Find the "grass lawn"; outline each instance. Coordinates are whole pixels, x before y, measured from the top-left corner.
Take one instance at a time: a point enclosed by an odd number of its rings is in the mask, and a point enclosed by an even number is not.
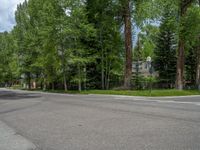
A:
[[[151,94],[150,91],[151,90],[89,90],[80,92],[78,91],[69,91],[65,92],[64,90],[57,90],[51,91],[53,90],[44,91],[45,92],[60,93],[77,94],[97,94],[114,95],[118,95],[135,96],[149,96],[153,97],[166,96],[183,96],[196,95],[200,95],[200,91],[196,90],[185,90],[181,91],[173,89],[165,90],[161,90],[157,89],[159,90],[152,90]],[[14,89],[20,89],[19,87],[11,88]],[[43,90],[32,90],[35,91],[41,91]]]
[[[119,95],[136,96],[150,96],[154,97],[163,96],[181,96],[196,95],[200,95],[200,91],[194,90],[185,90],[181,91],[177,90],[152,90],[151,94],[149,90],[90,90],[88,91],[79,92],[82,94],[102,94],[115,95]]]

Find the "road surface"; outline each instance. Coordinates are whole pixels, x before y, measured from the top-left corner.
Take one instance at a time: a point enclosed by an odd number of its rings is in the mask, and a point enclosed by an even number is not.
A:
[[[39,150],[200,150],[200,96],[188,97],[181,97],[155,98],[133,97],[120,96],[90,95],[73,95],[51,94],[0,89],[0,132],[8,131],[7,127],[12,129],[16,132],[13,136],[18,135],[33,144]],[[6,124],[6,128],[1,128],[1,123]],[[8,150],[12,145],[12,142],[7,145]],[[0,133],[0,141],[2,137],[2,133]],[[2,146],[0,142],[0,150]]]

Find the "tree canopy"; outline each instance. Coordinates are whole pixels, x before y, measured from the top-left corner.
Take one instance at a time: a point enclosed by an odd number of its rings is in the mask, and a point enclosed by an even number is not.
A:
[[[157,86],[166,88],[166,86],[159,86],[162,84],[171,83],[167,88],[173,88],[182,89],[188,87],[200,87],[200,52],[199,48],[200,38],[200,4],[199,0],[167,0],[81,0],[25,0],[23,3],[19,4],[15,13],[16,24],[11,32],[0,33],[0,70],[0,86],[11,86],[17,84],[23,84],[24,88],[59,89],[69,90],[79,89],[77,90],[121,88],[126,89],[135,88],[132,83],[133,73],[133,63],[136,61],[141,61],[145,63],[148,56],[152,56],[152,64],[155,69],[159,83]]]

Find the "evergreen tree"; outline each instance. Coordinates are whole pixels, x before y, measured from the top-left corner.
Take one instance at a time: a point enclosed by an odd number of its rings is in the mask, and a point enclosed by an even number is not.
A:
[[[170,0],[166,1],[160,0],[134,0],[120,0],[116,1],[110,0],[32,0],[27,0],[23,3],[18,5],[15,17],[16,21],[16,25],[10,33],[1,33],[0,38],[0,56],[3,58],[0,61],[0,71],[1,83],[13,83],[18,80],[21,76],[25,76],[26,85],[30,88],[33,81],[40,83],[40,88],[52,88],[77,89],[81,90],[82,86],[90,88],[98,88],[107,89],[117,86],[121,86],[124,79],[124,88],[130,88],[130,81],[132,74],[132,59],[137,57],[136,61],[146,60],[147,55],[154,58],[153,50],[155,47],[155,42],[154,38],[157,33],[157,28],[151,22],[155,23],[154,19],[159,19],[166,11],[165,7],[167,7],[170,13],[164,15],[161,22],[160,33],[156,43],[155,58],[157,62],[156,65],[160,75],[161,82],[168,83],[174,83],[174,59],[176,55],[175,48],[176,41],[175,32],[179,34],[179,45],[177,69],[177,88],[181,89],[183,84],[183,71],[186,67],[186,80],[191,80],[194,85],[194,75],[196,71],[196,84],[198,87],[200,82],[199,39],[199,11],[198,0],[182,0],[174,1]],[[139,27],[142,31],[134,53],[135,57],[132,56],[132,35],[134,29],[132,25]],[[187,60],[184,66],[184,53],[186,53],[186,57],[197,61]],[[174,25],[173,20],[178,20],[178,25]],[[176,19],[168,17],[170,16],[176,16]],[[181,10],[178,16],[178,9]],[[121,33],[124,32],[124,37]]]
[[[194,88],[196,77],[197,60],[197,58],[196,47],[191,47],[186,54],[185,68],[186,72],[185,79],[187,81],[186,85],[191,87]]]
[[[176,39],[175,30],[174,18],[172,16],[170,12],[166,12],[161,21],[160,30],[159,34],[157,38],[156,46],[155,51],[155,69],[157,72],[158,70],[160,83],[165,84],[166,84],[168,88],[173,86],[175,81],[176,67],[176,47],[177,43]]]

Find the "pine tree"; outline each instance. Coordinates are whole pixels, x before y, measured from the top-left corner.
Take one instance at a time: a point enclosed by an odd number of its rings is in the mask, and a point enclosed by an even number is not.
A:
[[[188,51],[188,53],[186,53],[185,70],[186,70],[185,77],[185,78],[188,83],[189,81],[188,86],[190,86],[190,87],[195,85],[196,74],[197,62],[197,58],[196,47],[192,46],[194,47],[191,47]]]
[[[160,28],[160,32],[157,38],[156,46],[155,51],[155,70],[158,71],[159,75],[159,79],[161,84],[167,85],[168,88],[173,86],[174,85],[176,72],[176,46],[177,44],[175,32],[175,28],[174,19],[170,13],[171,12],[166,12],[166,13],[162,18]]]

